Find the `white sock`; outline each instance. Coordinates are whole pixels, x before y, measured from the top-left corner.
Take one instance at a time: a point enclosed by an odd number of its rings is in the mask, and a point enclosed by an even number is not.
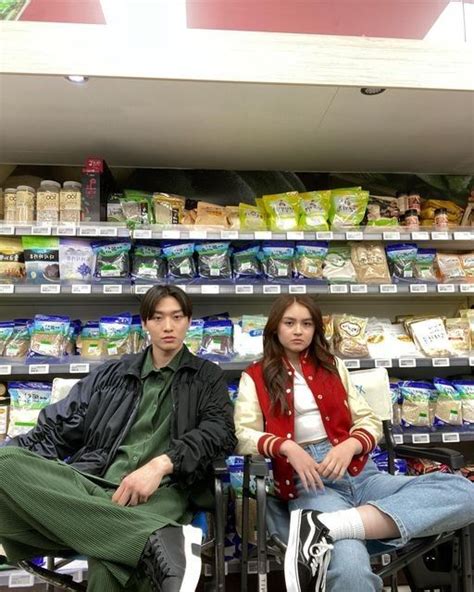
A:
[[[318,519],[328,528],[330,537],[335,541],[342,539],[356,539],[365,540],[365,531],[361,516],[355,507],[350,509],[332,512],[325,512],[318,515]]]

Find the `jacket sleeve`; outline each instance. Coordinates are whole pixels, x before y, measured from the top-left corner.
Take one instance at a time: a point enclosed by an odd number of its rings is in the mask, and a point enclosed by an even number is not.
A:
[[[244,455],[260,454],[271,457],[279,456],[280,449],[285,439],[264,431],[264,419],[258,398],[255,384],[252,378],[245,372],[243,372],[240,380],[238,397],[235,406],[235,412],[234,416],[236,425],[236,435],[238,440],[237,449],[237,453]]]
[[[165,453],[173,463],[173,475],[183,482],[190,484],[201,480],[211,472],[213,462],[218,459],[232,454],[236,444],[235,429],[233,415],[233,406],[229,396],[228,389],[221,370],[208,361],[211,371],[206,377],[207,387],[201,398],[202,404],[199,411],[199,422],[197,427],[185,433],[178,439],[172,439],[169,448]]]
[[[362,450],[361,454],[367,454],[373,450],[382,436],[382,425],[381,421],[361,394],[360,395],[353,384],[348,371],[340,359],[336,358],[338,371],[348,396],[348,403],[352,418],[353,425],[350,430],[350,435],[358,440],[362,446]]]

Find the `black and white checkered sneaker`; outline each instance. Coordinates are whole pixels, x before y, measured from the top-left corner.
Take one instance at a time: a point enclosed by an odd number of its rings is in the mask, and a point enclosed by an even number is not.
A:
[[[309,510],[296,510],[291,512],[289,537],[284,566],[286,587],[288,592],[325,592],[326,586],[326,574],[331,559],[332,541],[328,534],[328,530],[319,520],[317,516],[321,512]]]

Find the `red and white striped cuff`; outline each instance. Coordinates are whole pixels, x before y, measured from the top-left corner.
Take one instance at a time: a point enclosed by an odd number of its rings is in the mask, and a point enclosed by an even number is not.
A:
[[[257,447],[259,454],[269,457],[275,457],[280,455],[279,452],[282,445],[285,441],[285,439],[272,434],[266,433],[258,440]]]
[[[376,442],[373,436],[367,431],[359,428],[350,433],[350,437],[352,437],[358,440],[362,446],[362,450],[361,454],[366,454],[370,452],[375,448]]]

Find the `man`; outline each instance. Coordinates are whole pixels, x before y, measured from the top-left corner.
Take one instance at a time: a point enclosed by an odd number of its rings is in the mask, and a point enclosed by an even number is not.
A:
[[[43,553],[51,554],[67,547],[89,558],[89,591],[96,592],[117,592],[125,588],[136,590],[144,586],[139,574],[147,574],[146,588],[166,592],[191,592],[199,581],[201,531],[190,525],[194,500],[203,495],[215,459],[232,452],[236,443],[232,409],[222,372],[215,364],[193,356],[183,344],[192,316],[192,302],[181,289],[173,286],[158,286],[149,290],[142,300],[140,311],[143,327],[149,333],[152,344],[145,352],[105,363],[74,386],[67,398],[42,410],[36,427],[26,434],[15,438],[0,450],[0,540],[11,562]]]

